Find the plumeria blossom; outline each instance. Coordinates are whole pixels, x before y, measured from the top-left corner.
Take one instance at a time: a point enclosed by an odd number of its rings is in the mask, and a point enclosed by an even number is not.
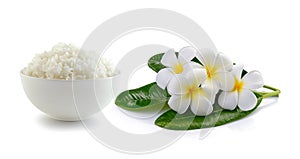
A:
[[[175,110],[177,113],[181,114],[185,112],[189,107],[190,105],[191,110],[195,115],[199,115],[202,116],[210,114],[213,110],[213,108],[212,104],[213,104],[215,99],[215,95],[212,91],[212,90],[206,87],[201,87],[201,83],[206,79],[206,73],[204,69],[193,69],[189,71],[189,73],[184,76],[179,76],[174,80],[170,81],[169,85],[168,90],[171,95],[170,99],[169,99],[168,103],[171,109]]]
[[[232,74],[232,78],[227,78],[227,81],[222,81],[225,82],[221,84],[221,88],[223,91],[220,95],[218,101],[219,104],[222,108],[232,110],[236,108],[237,105],[241,110],[246,111],[253,109],[256,105],[257,101],[257,99],[255,95],[252,91],[253,89],[257,89],[262,87],[264,85],[262,77],[260,72],[256,71],[252,71],[241,77],[243,69],[243,65],[236,65],[231,72]]]
[[[196,50],[192,47],[183,47],[179,52],[177,57],[175,53],[174,49],[171,49],[166,52],[163,56],[161,60],[161,63],[167,67],[159,71],[156,77],[156,81],[157,85],[163,89],[164,89],[168,86],[169,82],[175,79],[177,75],[183,74],[187,73],[189,69],[187,68],[192,67],[194,67],[198,65],[200,68],[200,65],[196,63],[191,61],[196,55]]]
[[[230,59],[228,59],[225,55],[221,53],[217,53],[214,51],[210,49],[201,49],[199,53],[197,55],[198,60],[202,63],[203,67],[206,71],[207,78],[206,79],[203,84],[214,90],[215,93],[217,93],[220,87],[220,83],[223,83],[227,79],[229,71],[231,71],[233,64]]]

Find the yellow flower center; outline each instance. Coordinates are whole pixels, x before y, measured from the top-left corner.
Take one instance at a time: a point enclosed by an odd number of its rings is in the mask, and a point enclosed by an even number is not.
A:
[[[193,98],[199,93],[201,93],[201,89],[197,86],[193,84],[194,85],[191,85],[186,88],[187,94],[186,93],[187,96],[185,97],[189,97]]]
[[[213,78],[214,74],[215,76],[216,68],[214,67],[207,66],[205,67],[208,79],[209,79]]]
[[[177,74],[178,74],[182,73],[184,69],[182,64],[180,63],[176,64],[173,68],[173,71]]]
[[[242,81],[237,80],[239,79],[235,79],[234,89],[233,87],[232,91],[236,91],[241,92],[243,88],[244,84],[244,82]]]

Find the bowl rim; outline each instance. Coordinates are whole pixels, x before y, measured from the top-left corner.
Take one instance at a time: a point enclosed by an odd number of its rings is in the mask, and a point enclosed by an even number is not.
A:
[[[20,72],[20,76],[23,77],[24,77],[36,80],[54,81],[65,82],[78,82],[85,81],[104,80],[112,79],[122,76],[119,74],[121,74],[119,70],[115,71],[116,74],[112,75],[114,76],[106,77],[99,78],[85,79],[78,79],[74,80],[72,79],[68,80],[58,79],[52,79],[40,78],[27,75],[26,75],[22,72],[23,70],[23,68]]]

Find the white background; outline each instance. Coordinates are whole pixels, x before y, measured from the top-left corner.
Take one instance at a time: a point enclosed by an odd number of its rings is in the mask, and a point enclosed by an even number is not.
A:
[[[184,158],[188,157],[199,158],[251,158],[258,157],[299,158],[298,148],[299,142],[299,105],[298,100],[299,78],[297,69],[299,64],[298,60],[300,36],[300,5],[295,1],[284,0],[280,1],[271,1],[253,0],[246,2],[228,0],[224,1],[186,1],[180,2],[156,0],[147,1],[90,1],[86,0],[81,2],[53,0],[47,2],[41,1],[12,1],[0,1],[0,37],[1,47],[0,70],[1,74],[0,91],[1,95],[0,106],[0,158],[102,158],[106,157],[113,158],[172,158]],[[204,139],[198,139],[199,131],[193,131],[188,133],[174,144],[160,151],[143,155],[133,155],[117,152],[106,147],[94,140],[79,122],[59,122],[48,118],[34,107],[27,98],[22,88],[19,71],[29,63],[34,55],[50,48],[58,42],[71,42],[80,46],[91,32],[104,21],[116,15],[129,10],[149,7],[154,8],[162,8],[176,11],[193,19],[208,33],[218,49],[228,55],[232,60],[245,64],[247,69],[256,69],[262,72],[266,84],[280,88],[282,93],[278,101],[270,105],[266,104],[249,117],[237,122],[216,128]],[[148,79],[140,83],[130,82],[137,86],[154,80],[150,74]],[[118,42],[125,46],[130,46],[132,50],[135,45]],[[175,46],[171,43],[166,43],[177,49],[184,46]],[[138,72],[131,80],[140,78]],[[163,41],[160,37],[156,43]],[[135,47],[140,46],[137,42]],[[144,121],[134,121],[138,123]]]

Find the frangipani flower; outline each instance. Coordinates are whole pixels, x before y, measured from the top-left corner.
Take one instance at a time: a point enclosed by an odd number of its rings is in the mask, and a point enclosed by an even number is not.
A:
[[[189,69],[187,68],[196,66],[197,64],[200,68],[200,65],[196,63],[191,61],[196,55],[196,50],[192,47],[185,47],[180,50],[178,54],[178,59],[175,53],[174,49],[171,49],[166,52],[163,56],[161,60],[161,63],[167,67],[159,71],[156,77],[156,81],[157,85],[163,89],[165,89],[170,81],[174,80],[176,77],[178,75],[187,73]]]
[[[252,71],[248,73],[241,78],[243,67],[242,65],[238,65],[233,68],[232,73],[232,78],[227,78],[227,81],[225,81],[221,84],[221,88],[223,91],[220,95],[218,101],[219,104],[222,108],[231,110],[235,109],[237,105],[241,110],[246,111],[253,109],[256,105],[257,101],[257,99],[255,95],[251,90],[260,88],[264,85],[262,77],[259,71]]]
[[[202,116],[210,114],[213,110],[213,108],[212,104],[214,103],[215,95],[212,91],[213,90],[206,88],[208,87],[202,87],[200,86],[202,82],[206,79],[206,74],[204,69],[194,69],[184,76],[179,76],[174,80],[170,81],[169,85],[168,90],[171,95],[171,97],[168,102],[169,105],[171,109],[175,110],[175,111],[180,114],[185,113],[189,106],[191,107],[191,111],[196,115],[200,115]]]
[[[217,53],[212,50],[208,49],[201,49],[197,57],[202,64],[204,68],[206,71],[207,78],[204,82],[203,85],[205,85],[209,87],[215,91],[216,94],[218,92],[220,83],[227,79],[228,73],[232,69],[233,65],[233,64],[225,55],[221,53]]]

